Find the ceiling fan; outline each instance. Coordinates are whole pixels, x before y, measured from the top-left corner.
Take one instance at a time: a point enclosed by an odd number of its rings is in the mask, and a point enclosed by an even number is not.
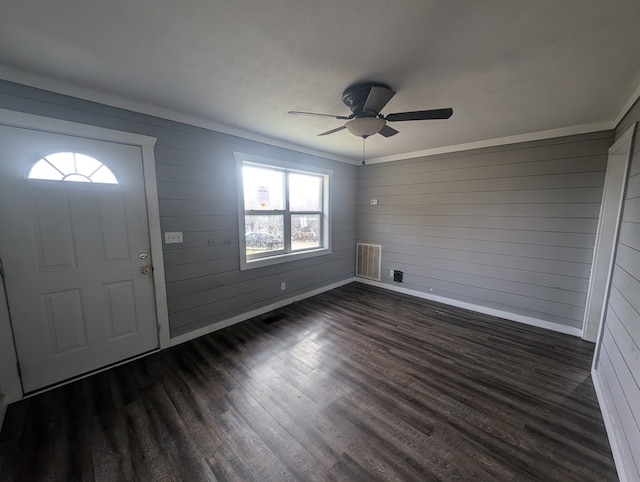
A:
[[[331,117],[340,120],[346,120],[345,125],[318,134],[318,136],[325,136],[346,129],[351,133],[364,139],[377,133],[385,137],[391,137],[399,132],[395,129],[389,126],[387,122],[441,119],[449,119],[453,113],[453,108],[446,108],[393,113],[385,116],[380,112],[396,93],[387,85],[376,82],[366,82],[351,85],[343,92],[342,97],[343,103],[350,108],[352,113],[348,116],[298,111],[289,111],[289,114]]]

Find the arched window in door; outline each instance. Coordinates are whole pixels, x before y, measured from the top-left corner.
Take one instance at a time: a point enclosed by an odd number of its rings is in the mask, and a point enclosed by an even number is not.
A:
[[[110,169],[101,162],[94,158],[81,153],[69,152],[59,152],[45,156],[36,162],[31,168],[28,174],[28,179],[52,180],[59,181],[84,182],[108,184],[118,184],[118,180]]]

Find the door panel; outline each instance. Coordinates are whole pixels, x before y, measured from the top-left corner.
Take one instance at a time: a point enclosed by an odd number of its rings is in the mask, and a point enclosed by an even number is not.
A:
[[[150,252],[141,151],[138,147],[0,125],[0,255],[3,259],[13,327],[25,392],[32,391],[159,347],[152,276],[140,273],[140,267],[151,263],[149,259],[141,260],[139,254]],[[79,152],[97,159],[109,168],[117,178],[119,184],[39,180],[28,180],[27,174],[32,165],[46,155],[56,152]]]
[[[126,221],[126,210],[124,200],[121,196],[115,197],[105,198],[101,199],[99,208],[100,210],[101,228],[105,260],[129,260],[130,247],[129,244],[130,235]]]
[[[43,267],[54,268],[65,266],[76,268],[77,267],[70,208],[67,197],[60,193],[36,193],[37,198],[35,215],[36,229]]]
[[[87,330],[86,321],[82,304],[82,296],[80,288],[54,293],[43,293],[42,296],[46,313],[47,322],[53,343],[51,347],[54,356],[67,352],[87,347]]]
[[[123,336],[137,333],[137,317],[135,307],[135,296],[133,283],[130,280],[104,285],[105,291],[108,301],[108,312],[109,338],[111,340]]]

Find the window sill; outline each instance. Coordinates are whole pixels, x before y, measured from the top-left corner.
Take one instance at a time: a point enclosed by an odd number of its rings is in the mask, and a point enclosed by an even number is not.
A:
[[[289,253],[248,260],[241,258],[241,265],[240,267],[241,271],[268,266],[290,262],[324,255],[331,254],[331,248],[320,248],[301,252]]]

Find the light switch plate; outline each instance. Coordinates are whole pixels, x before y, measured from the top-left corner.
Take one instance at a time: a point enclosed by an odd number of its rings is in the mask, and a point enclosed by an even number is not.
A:
[[[165,244],[168,244],[183,243],[183,233],[181,232],[165,232]]]

